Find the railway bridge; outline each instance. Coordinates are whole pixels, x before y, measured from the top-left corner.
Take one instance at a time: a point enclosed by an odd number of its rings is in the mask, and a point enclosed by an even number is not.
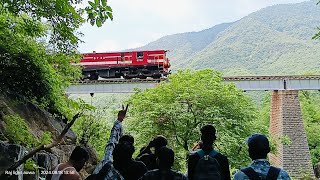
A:
[[[247,91],[272,91],[270,114],[270,123],[269,130],[273,138],[276,142],[277,150],[276,154],[271,154],[269,158],[274,166],[285,168],[293,177],[299,177],[303,171],[312,174],[313,174],[311,159],[306,133],[304,127],[301,111],[298,93],[299,90],[320,90],[320,75],[318,76],[243,76],[223,77],[224,83],[234,83],[240,89]],[[155,87],[162,81],[161,79],[129,80],[109,80],[87,81],[76,82],[69,87],[66,91],[67,94],[98,93],[133,93],[135,88],[145,89]],[[284,137],[289,137],[291,140],[291,144],[287,145],[283,145],[280,140]]]

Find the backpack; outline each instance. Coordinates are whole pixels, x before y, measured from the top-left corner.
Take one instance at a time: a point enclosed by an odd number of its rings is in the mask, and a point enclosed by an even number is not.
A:
[[[251,180],[260,180],[264,179],[264,178],[259,176],[259,173],[255,172],[253,168],[249,167],[245,168],[240,170],[242,171],[242,172],[246,174],[249,178]],[[271,166],[270,167],[270,168],[266,177],[265,178],[265,180],[277,180],[277,178],[281,170],[281,169]]]
[[[197,163],[195,170],[194,176],[193,176],[195,180],[218,180],[222,179],[221,174],[221,167],[219,163],[215,157],[218,153],[217,151],[213,150],[208,154],[206,155],[203,150],[200,150],[196,152],[200,157],[199,161]]]

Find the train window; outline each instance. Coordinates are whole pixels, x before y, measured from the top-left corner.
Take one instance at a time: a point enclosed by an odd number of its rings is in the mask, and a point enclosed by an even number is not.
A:
[[[143,52],[137,52],[137,59],[142,59],[143,57]]]
[[[125,57],[124,53],[121,53],[121,61],[124,61],[124,55]]]

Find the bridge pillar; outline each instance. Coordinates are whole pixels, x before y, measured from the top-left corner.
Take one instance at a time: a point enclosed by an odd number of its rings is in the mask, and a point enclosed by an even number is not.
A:
[[[272,138],[276,142],[277,152],[269,155],[269,159],[274,166],[280,167],[284,169],[293,177],[299,177],[303,173],[308,173],[314,175],[311,160],[306,134],[303,123],[299,99],[298,95],[298,91],[290,90],[281,90],[279,91],[273,91],[271,99],[270,124],[269,128]],[[291,142],[287,145],[283,144],[282,142],[287,136]]]

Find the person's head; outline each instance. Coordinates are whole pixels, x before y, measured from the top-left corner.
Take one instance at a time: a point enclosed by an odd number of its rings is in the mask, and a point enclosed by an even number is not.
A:
[[[174,151],[171,149],[165,146],[164,146],[160,148],[159,149],[157,152],[157,162],[159,166],[160,169],[169,169],[173,166],[174,160]]]
[[[265,135],[261,134],[252,134],[247,140],[249,155],[252,160],[259,159],[265,159],[270,151],[270,147],[268,139]]]
[[[216,129],[211,125],[207,125],[203,126],[200,130],[201,132],[201,139],[204,147],[205,146],[212,146],[214,142],[216,139]]]
[[[127,141],[123,141],[123,142],[118,143],[115,147],[113,151],[113,155],[114,165],[116,168],[117,169],[122,167],[124,163],[128,163],[132,158],[132,156],[135,150],[133,143]]]
[[[89,158],[89,155],[86,149],[82,147],[78,146],[76,146],[71,155],[69,161],[71,161],[73,165],[74,168],[78,171],[80,171],[83,167],[85,163]]]
[[[153,147],[154,147],[156,152],[158,151],[158,149],[162,147],[167,145],[168,143],[167,139],[163,136],[161,135],[157,135],[150,143],[152,148]]]
[[[134,144],[134,137],[128,134],[127,135],[123,135],[119,140],[119,143],[126,142],[124,141],[129,142],[133,144]]]

